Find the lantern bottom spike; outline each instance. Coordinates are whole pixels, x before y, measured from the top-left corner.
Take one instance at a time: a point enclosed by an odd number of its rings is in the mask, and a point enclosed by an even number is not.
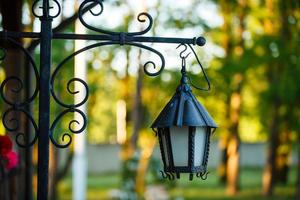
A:
[[[210,172],[200,172],[202,173],[197,173],[196,175],[197,177],[203,179],[201,180],[206,180],[209,173]]]
[[[167,172],[160,170],[161,175],[162,173],[162,178],[166,179],[166,178],[170,180],[174,180],[175,178],[175,177],[174,173],[168,172]],[[180,178],[180,177],[176,172],[176,178]]]
[[[175,178],[178,179],[180,179],[180,173],[177,172],[177,173],[166,172],[162,170],[160,170],[160,172],[162,176],[163,179],[175,180]],[[202,180],[206,180],[208,178],[208,174],[211,173],[206,171],[204,172],[197,173],[195,174],[197,178],[201,178]],[[192,181],[194,177],[194,173],[189,173],[189,180]]]
[[[189,180],[192,181],[193,179],[193,175],[195,174],[191,173],[189,175]]]

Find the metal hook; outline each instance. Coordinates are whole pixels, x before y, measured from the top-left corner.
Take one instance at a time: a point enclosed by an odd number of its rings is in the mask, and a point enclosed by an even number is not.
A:
[[[192,53],[189,53],[185,56],[182,54],[187,51],[187,45],[182,43],[180,44],[176,47],[177,50],[180,46],[184,46],[184,49],[180,52],[179,56],[180,54],[180,58],[185,59]]]

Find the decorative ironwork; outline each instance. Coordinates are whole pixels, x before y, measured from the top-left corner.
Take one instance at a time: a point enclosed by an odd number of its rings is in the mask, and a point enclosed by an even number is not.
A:
[[[36,86],[31,96],[26,99],[15,102],[9,98],[8,92],[17,95],[24,89],[24,85],[21,79],[15,76],[7,77],[2,83],[0,89],[0,95],[5,103],[8,105],[8,109],[4,112],[2,119],[4,125],[7,130],[11,132],[16,132],[16,142],[19,146],[28,148],[38,141],[38,190],[37,194],[39,200],[47,199],[48,189],[49,142],[49,140],[57,147],[64,148],[71,144],[72,140],[71,134],[78,134],[86,128],[87,118],[83,112],[78,108],[88,100],[89,91],[87,82],[79,78],[73,77],[67,82],[66,89],[70,95],[75,95],[79,93],[85,93],[84,97],[80,102],[74,103],[68,103],[59,98],[55,91],[54,85],[57,75],[66,63],[77,55],[85,51],[95,48],[111,45],[128,45],[146,50],[157,55],[161,62],[159,65],[152,61],[147,61],[143,66],[145,74],[149,76],[157,76],[162,72],[165,66],[165,60],[163,55],[158,50],[141,43],[170,43],[184,45],[186,50],[188,45],[201,68],[208,85],[207,89],[195,86],[190,80],[191,85],[199,89],[205,90],[209,90],[210,86],[209,81],[192,45],[204,46],[206,40],[202,37],[186,38],[150,37],[144,35],[150,31],[153,25],[153,18],[147,13],[143,12],[137,16],[137,20],[141,23],[147,23],[146,27],[141,31],[135,32],[118,32],[92,26],[85,21],[84,14],[88,12],[94,16],[100,16],[104,9],[103,0],[84,0],[79,7],[78,13],[78,17],[81,23],[88,29],[96,33],[93,34],[52,33],[52,19],[58,17],[61,13],[61,6],[58,0],[35,0],[32,5],[32,14],[41,20],[41,32],[24,32],[0,31],[0,39],[5,40],[16,46],[24,53],[33,69],[36,81]],[[87,46],[73,53],[64,59],[59,63],[51,75],[51,40],[62,40],[60,39],[79,40],[92,40],[97,42]],[[38,69],[34,60],[28,51],[14,39],[20,39],[22,38],[29,38],[36,39],[41,43],[40,48],[40,68]],[[61,134],[57,138],[54,133],[57,125],[68,113],[78,113],[82,118],[81,122],[73,120],[69,121],[69,131]],[[35,134],[31,139],[26,138],[25,134],[20,132],[20,120],[14,116],[15,112],[25,116],[34,128]],[[56,103],[65,109],[50,123],[50,98],[51,94]],[[39,110],[38,123],[36,123],[30,112],[24,108],[38,98],[39,93]],[[162,172],[162,176],[171,180],[180,176],[179,173]],[[77,82],[82,85],[84,91],[74,91],[71,85]],[[0,47],[0,61],[5,59],[6,51],[3,47]],[[16,83],[14,88],[7,88],[8,84],[12,82]],[[79,129],[75,130],[73,126],[75,124],[80,125]],[[201,173],[196,176],[204,177],[207,175]],[[98,7],[99,11],[95,12],[94,7]],[[156,133],[160,135],[159,129]]]
[[[20,147],[24,147],[24,148],[32,146],[36,141],[38,137],[38,128],[36,123],[32,116],[29,112],[22,108],[11,107],[4,112],[2,119],[3,124],[6,129],[7,130],[11,132],[17,132],[15,141]],[[9,117],[9,114],[14,112],[20,112],[24,114],[28,119],[31,124],[33,125],[34,129],[34,135],[32,140],[27,143],[25,141],[27,140],[25,139],[26,135],[18,130],[20,130],[20,123],[18,119],[14,117]]]
[[[67,147],[71,144],[72,138],[70,134],[68,133],[64,133],[61,135],[61,141],[65,144],[62,144],[55,139],[54,134],[54,132],[55,128],[59,122],[66,114],[70,113],[74,113],[76,112],[80,114],[83,120],[82,119],[83,123],[82,124],[77,120],[71,120],[69,123],[68,127],[70,132],[74,134],[78,134],[82,132],[86,127],[87,123],[87,120],[85,115],[81,110],[73,108],[69,108],[65,110],[58,115],[52,124],[50,130],[50,134],[49,136],[52,142],[56,147],[63,148]],[[76,130],[72,127],[74,123],[75,123],[82,126],[77,130]]]
[[[61,13],[61,7],[60,3],[56,0],[49,0],[54,3],[51,6],[49,1],[39,0],[35,0],[32,5],[32,14],[37,18],[41,18],[46,17],[52,19],[58,17]],[[57,8],[57,13],[56,13],[53,15],[51,15],[50,10],[54,8],[55,5]],[[40,14],[36,12],[39,8],[42,12]]]
[[[36,86],[32,95],[28,98],[22,101],[18,102],[12,102],[12,101],[8,99],[7,95],[5,95],[5,88],[8,83],[14,80],[17,84],[17,88],[11,89],[9,91],[15,94],[19,94],[22,90],[24,87],[23,81],[18,77],[14,76],[10,76],[5,79],[1,84],[0,88],[0,94],[5,103],[11,106],[23,107],[24,106],[29,104],[30,103],[37,97],[39,88],[38,89],[38,84],[36,84]],[[38,83],[39,80],[39,76],[36,64],[33,58],[29,52],[20,44],[12,38],[6,37],[5,39],[13,45],[21,50],[29,61],[32,68],[34,72],[36,83]],[[4,53],[1,56],[0,60],[3,61],[6,57],[6,51],[2,46],[1,48]]]
[[[26,99],[14,102],[16,101],[9,99],[9,96],[19,96],[24,88],[24,83],[20,78],[16,76],[12,76],[8,77],[1,83],[0,90],[0,95],[4,102],[9,106],[7,110],[3,113],[2,122],[5,128],[10,132],[15,132],[16,136],[15,140],[17,144],[21,147],[29,147],[33,145],[36,141],[38,137],[38,127],[31,113],[24,108],[29,104],[34,101],[38,94],[39,90],[38,86],[39,76],[35,61],[27,50],[23,46],[13,39],[8,37],[3,38],[12,45],[16,47],[21,50],[29,61],[29,63],[32,68],[33,69],[36,81],[36,85],[32,95]],[[20,126],[20,121],[17,117],[16,118],[17,114],[23,114],[28,120],[32,125],[34,129],[34,135],[32,139],[25,139],[26,135],[20,131],[21,127]],[[2,62],[6,57],[6,49],[2,47],[1,48],[2,53],[0,59]],[[14,88],[7,89],[8,83],[13,83]]]

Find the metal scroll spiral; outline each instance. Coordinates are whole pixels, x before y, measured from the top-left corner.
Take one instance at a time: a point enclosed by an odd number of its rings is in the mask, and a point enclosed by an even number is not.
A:
[[[83,17],[84,13],[88,10],[93,16],[100,16],[102,13],[104,9],[103,4],[102,5],[103,0],[86,0],[80,5],[79,10],[79,19],[84,26],[89,29],[95,31],[99,33],[111,35],[117,35],[121,33],[117,32],[101,29],[103,28],[97,28],[90,25],[85,21]],[[153,20],[151,16],[147,13],[143,12],[138,15],[137,20],[142,23],[149,21],[149,23],[147,27],[143,30],[142,31],[125,33],[127,37],[128,36],[133,36],[142,35],[148,32],[151,28],[153,24]],[[100,11],[96,12],[92,10],[95,6],[100,8]]]
[[[80,50],[73,53],[67,57],[61,62],[58,65],[55,69],[52,75],[50,80],[51,88],[51,94],[54,99],[58,104],[66,109],[57,116],[53,122],[50,129],[50,136],[49,134],[50,139],[55,146],[61,148],[65,148],[70,145],[72,141],[72,137],[70,133],[77,134],[81,133],[86,127],[87,121],[86,115],[82,111],[77,108],[87,102],[89,94],[89,89],[87,84],[84,80],[75,77],[70,79],[67,83],[66,88],[67,93],[71,95],[75,95],[80,93],[84,93],[84,97],[80,102],[76,103],[67,103],[60,99],[56,93],[54,85],[55,85],[55,81],[59,72],[67,62],[74,58],[77,55],[90,48],[84,48]],[[54,136],[54,132],[57,125],[62,119],[62,118],[69,113],[78,113],[82,118],[82,122],[75,120],[71,120],[69,123],[69,132],[62,133],[58,138]],[[84,91],[79,91],[72,89],[72,85],[77,82],[82,85]],[[77,131],[73,127],[74,124],[80,125],[80,127]]]
[[[39,18],[44,17],[55,18],[60,15],[61,11],[61,7],[60,3],[56,0],[49,0],[44,2],[43,0],[35,0],[33,4],[32,5],[32,12],[35,17]],[[56,6],[57,10],[55,14],[51,15],[50,12],[51,9],[55,8]],[[45,13],[42,11],[44,8],[44,6],[46,6],[45,10],[46,10],[47,13],[46,14],[48,16],[45,16]],[[38,11],[39,9],[42,12],[38,13]],[[52,2],[52,4],[49,3]]]
[[[25,147],[24,148],[32,146],[36,142],[38,135],[38,127],[30,113],[26,111],[26,110],[22,108],[16,108],[14,107],[10,108],[4,112],[2,120],[3,120],[3,124],[6,129],[7,130],[11,132],[17,132],[15,140],[17,144],[21,147]],[[12,117],[11,119],[9,116],[10,113],[14,113],[12,112],[20,112],[24,114],[33,126],[35,133],[33,139],[27,143],[25,142],[27,138],[24,137],[26,137],[24,133],[20,132],[19,133],[20,127],[20,123],[19,119]]]
[[[9,107],[4,113],[2,118],[2,122],[4,126],[9,132],[13,132],[17,133],[16,138],[16,143],[21,147],[29,147],[33,145],[36,141],[38,137],[38,127],[35,121],[30,112],[28,112],[24,107],[28,105],[37,97],[39,89],[38,88],[39,76],[37,68],[33,58],[27,50],[20,44],[14,40],[10,38],[6,38],[6,40],[16,47],[20,49],[25,55],[33,69],[35,76],[36,82],[36,86],[32,95],[25,99],[16,101],[9,99],[9,94],[19,96],[24,88],[24,83],[20,78],[16,76],[12,76],[8,77],[1,83],[0,90],[0,95],[3,100]],[[21,132],[20,120],[16,116],[16,114],[21,114],[26,117],[33,127],[34,129],[34,135],[32,139],[26,138],[25,133]],[[6,50],[2,47],[0,48],[1,54],[0,59],[1,63],[6,57]],[[11,86],[13,85],[15,87],[8,90],[6,90],[9,84]]]
[[[74,113],[76,112],[80,114],[82,118],[82,122],[80,122],[77,120],[71,120],[68,125],[68,128],[70,132],[74,134],[78,134],[82,132],[86,127],[87,123],[87,120],[85,115],[81,110],[74,108],[69,108],[60,113],[55,119],[51,126],[50,131],[50,136],[49,134],[50,139],[55,146],[61,148],[65,148],[69,146],[71,144],[72,140],[72,136],[68,133],[66,132],[62,134],[60,138],[61,140],[62,141],[58,141],[58,139],[54,137],[54,131],[57,125],[62,118],[69,113]],[[80,125],[80,128],[76,130],[73,127],[74,124],[76,124]]]

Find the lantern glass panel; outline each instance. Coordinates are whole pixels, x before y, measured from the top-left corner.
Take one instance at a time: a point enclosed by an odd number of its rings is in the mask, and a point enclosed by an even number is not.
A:
[[[167,135],[166,132],[163,132],[162,137],[161,135],[162,139],[162,143],[163,149],[164,153],[163,151],[164,155],[166,164],[166,166],[169,166],[169,161],[167,149],[167,138],[166,140]]]
[[[205,151],[207,132],[207,128],[205,127],[196,127],[196,129],[194,139],[194,166],[201,166],[203,162],[203,159]]]
[[[178,126],[174,127],[170,127],[170,136],[172,148],[172,152],[173,156],[174,166],[188,166],[188,151],[189,147],[188,143],[189,129],[187,126],[181,127],[176,127]]]

